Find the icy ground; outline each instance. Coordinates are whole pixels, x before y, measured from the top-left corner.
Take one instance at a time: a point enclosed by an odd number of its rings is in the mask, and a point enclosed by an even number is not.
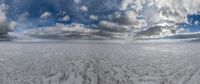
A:
[[[200,84],[200,43],[139,43],[129,43],[125,44],[121,43],[88,42],[80,43],[71,41],[73,42],[69,42],[49,43],[25,43],[3,42],[0,43],[0,84]]]

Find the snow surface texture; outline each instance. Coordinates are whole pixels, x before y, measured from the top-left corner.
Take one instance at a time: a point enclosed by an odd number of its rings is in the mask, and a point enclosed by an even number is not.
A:
[[[82,43],[79,41],[70,41],[63,43],[3,43],[3,41],[0,45],[0,84],[200,84],[200,68],[199,43],[157,43],[153,44],[145,43],[133,43],[129,44],[113,43],[97,41],[82,41]]]
[[[30,31],[26,29],[34,29],[35,32],[39,32],[34,34],[38,37],[37,34],[39,33],[43,33],[42,37],[48,36],[48,34],[54,32],[54,30],[50,31],[47,29],[52,27],[57,28],[57,25],[51,25],[54,24],[63,24],[67,28],[73,24],[79,24],[83,25],[78,32],[82,32],[82,27],[86,29],[91,29],[95,31],[99,31],[96,35],[102,36],[104,33],[109,34],[102,37],[111,36],[109,37],[129,38],[133,38],[138,33],[143,31],[155,26],[162,26],[165,32],[161,28],[161,31],[157,31],[157,29],[148,35],[160,34],[158,35],[168,35],[175,34],[169,31],[174,30],[178,31],[182,28],[177,28],[179,23],[190,23],[187,19],[187,15],[198,14],[200,11],[200,0],[28,0],[30,1],[24,0],[1,0],[1,4],[5,4],[8,6],[8,10],[6,12],[8,17],[11,21],[14,20],[17,24],[17,28],[21,31],[26,31],[24,32]],[[62,30],[55,35],[59,36],[65,32],[65,34],[70,34],[74,35],[74,33],[67,33],[66,30]],[[86,33],[92,35],[95,33],[92,30],[91,34],[90,32]],[[169,32],[166,32],[166,25],[169,28],[167,28]],[[37,25],[40,25],[39,29]],[[31,36],[34,36],[32,32]],[[77,33],[79,37],[79,35],[81,34]],[[44,31],[39,30],[43,29]],[[146,34],[143,35],[146,36]]]

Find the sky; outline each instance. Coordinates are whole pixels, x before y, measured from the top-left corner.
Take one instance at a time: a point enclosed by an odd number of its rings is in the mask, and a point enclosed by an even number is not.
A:
[[[200,20],[200,15],[196,14],[192,15],[188,15],[188,19],[190,23],[191,24],[184,24],[185,29],[189,30],[189,32],[199,32],[200,30],[200,22],[199,24]]]
[[[73,36],[83,36],[111,37],[128,38],[132,38],[138,36],[166,35],[176,34],[172,31],[176,31],[176,33],[189,32],[200,32],[200,14],[199,16],[200,8],[200,1],[196,0],[1,0],[1,12],[2,20],[2,24],[6,23],[10,30],[27,35],[40,37],[41,36],[48,36],[58,37],[63,36],[67,37],[72,35]]]

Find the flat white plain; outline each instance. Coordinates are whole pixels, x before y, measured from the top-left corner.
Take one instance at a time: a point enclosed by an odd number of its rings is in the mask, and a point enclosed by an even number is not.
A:
[[[25,43],[3,42],[0,43],[0,84],[200,84],[200,53],[199,51],[200,47],[199,43],[129,43],[125,44],[121,43],[97,42],[93,42],[87,41],[83,43],[73,42],[60,42],[56,43],[52,42],[40,43]]]

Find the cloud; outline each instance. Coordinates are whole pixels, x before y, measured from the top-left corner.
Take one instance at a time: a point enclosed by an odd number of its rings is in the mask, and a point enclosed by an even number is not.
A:
[[[90,19],[94,21],[98,21],[99,18],[97,17],[99,16],[91,15],[90,14],[89,19]]]
[[[195,25],[199,25],[199,21],[195,21],[194,23]]]
[[[14,21],[11,21],[9,25],[9,29],[11,30],[15,30],[17,25],[18,25],[18,23]]]
[[[84,12],[87,12],[88,10],[88,8],[84,5],[82,6],[81,7],[80,9]]]
[[[147,35],[147,36],[154,35],[163,35],[176,34],[174,33],[170,33],[171,31],[176,32],[177,26],[177,24],[182,23],[184,22],[189,23],[187,19],[187,15],[192,14],[196,14],[200,12],[200,1],[198,0],[151,0],[122,0],[120,5],[118,9],[122,11],[117,11],[113,14],[110,16],[109,14],[109,21],[106,21],[100,22],[100,28],[102,28],[107,31],[123,32],[127,32],[128,33],[133,31],[133,33],[136,32],[140,32],[140,34]],[[170,27],[174,28],[172,31]],[[144,32],[145,29],[145,34]]]
[[[27,12],[25,12],[20,15],[19,16],[17,20],[17,22],[25,22],[29,19],[26,17],[30,14]]]
[[[0,6],[0,35],[4,35],[8,33],[9,29],[9,24],[7,20],[6,14],[6,10],[7,6],[8,5],[2,4]]]
[[[41,19],[45,19],[51,16],[51,13],[49,12],[44,12],[40,17]]]
[[[55,0],[44,0],[45,3],[51,3],[52,7],[58,8],[62,10],[61,12],[65,12],[65,15],[60,15],[59,20],[66,21],[72,21],[72,24],[58,25],[46,27],[40,29],[36,28],[30,31],[30,34],[35,35],[44,35],[59,36],[64,34],[75,35],[75,34],[80,35],[84,34],[91,35],[95,35],[104,36],[102,35],[109,36],[120,35],[124,36],[126,35],[131,37],[136,34],[149,36],[152,35],[161,35],[176,34],[174,33],[169,33],[172,31],[177,31],[178,29],[177,27],[179,23],[189,23],[186,16],[193,14],[198,14],[200,11],[200,0],[61,0],[61,2],[55,3]],[[39,18],[46,18],[51,17],[51,13],[45,11]],[[75,21],[77,23],[84,25],[82,26],[73,26]],[[17,0],[12,1],[17,3],[21,2]],[[91,32],[82,32],[89,30]],[[54,14],[52,11],[52,17]],[[22,20],[23,22],[23,18],[21,15]],[[171,27],[175,29],[171,29]]]
[[[79,4],[81,1],[82,0],[74,0],[74,3]]]
[[[70,20],[70,16],[66,15],[62,18],[62,21],[69,21]]]
[[[98,30],[95,30],[87,28],[83,25],[82,24],[72,23],[74,24],[67,25],[59,24],[54,25],[56,26],[43,27],[35,29],[31,29],[24,32],[25,35],[27,35],[35,37],[51,38],[58,38],[56,39],[62,38],[66,38],[75,37],[79,36],[81,39],[81,36],[91,36],[92,34],[92,37],[94,33],[98,32]]]
[[[93,29],[89,27],[88,27],[83,24],[74,23],[66,25],[62,24],[57,24],[54,26],[43,27],[35,28],[30,29],[23,32],[24,35],[27,36],[35,37],[39,38],[54,39],[107,39],[116,38],[120,38],[124,36],[125,35],[121,33],[124,31],[124,32],[129,31],[129,28],[125,26],[115,25],[117,24],[105,21],[101,21],[99,24],[98,29]]]
[[[125,25],[121,25],[116,23],[105,21],[101,21],[98,26],[99,26],[99,29],[102,30],[112,32],[126,32],[130,31],[130,28],[129,27]]]
[[[176,28],[175,28],[171,26],[155,26],[151,27],[145,30],[143,30],[137,33],[137,35],[146,36],[157,36],[155,35],[160,36],[167,36],[171,35],[176,34]]]

